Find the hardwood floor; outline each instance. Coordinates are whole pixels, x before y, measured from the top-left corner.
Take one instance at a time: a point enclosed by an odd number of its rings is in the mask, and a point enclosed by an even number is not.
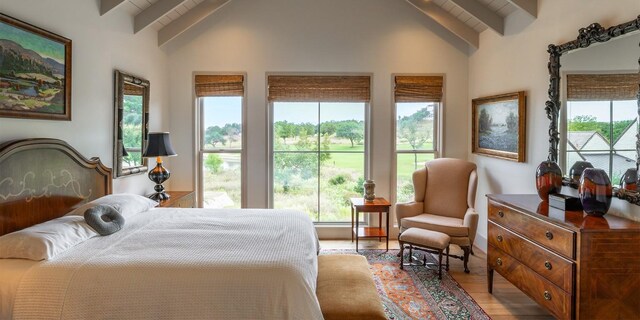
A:
[[[492,319],[504,320],[509,319],[524,319],[531,320],[554,319],[547,311],[538,306],[535,302],[495,272],[493,294],[487,293],[486,258],[485,253],[474,247],[475,255],[470,256],[469,265],[471,273],[467,274],[463,272],[463,261],[452,259],[450,263],[450,274]],[[355,244],[348,240],[320,240],[322,249],[355,249]],[[374,240],[360,240],[359,249],[384,249],[385,243]],[[389,249],[400,249],[397,240],[389,241]],[[451,252],[455,254],[461,254],[461,250],[456,246],[451,246]]]

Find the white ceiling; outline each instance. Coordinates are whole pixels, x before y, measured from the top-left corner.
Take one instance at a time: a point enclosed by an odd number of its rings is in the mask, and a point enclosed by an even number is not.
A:
[[[479,34],[489,28],[500,34],[503,33],[504,18],[518,10],[523,10],[535,18],[537,11],[537,0],[406,0],[435,21],[475,48],[479,46]],[[136,33],[145,28],[152,28],[158,32],[158,42],[159,46],[176,37],[214,12],[230,0],[101,0],[101,14],[105,14],[109,11],[116,9],[125,11],[131,15],[135,22]]]

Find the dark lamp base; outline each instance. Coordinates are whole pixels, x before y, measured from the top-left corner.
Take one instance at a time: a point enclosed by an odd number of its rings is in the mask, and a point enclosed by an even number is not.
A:
[[[170,197],[170,195],[163,191],[164,192],[159,192],[149,195],[148,197],[153,200],[157,201],[161,201],[168,200]]]

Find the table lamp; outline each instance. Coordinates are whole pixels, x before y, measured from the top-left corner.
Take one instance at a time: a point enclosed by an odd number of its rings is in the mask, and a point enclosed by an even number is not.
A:
[[[162,157],[167,156],[173,156],[177,155],[174,150],[170,141],[169,132],[151,132],[148,136],[148,142],[147,147],[142,156],[146,158],[152,157],[156,157],[157,166],[148,173],[149,179],[156,183],[154,190],[157,192],[148,197],[157,201],[169,199],[169,195],[165,193],[162,183],[169,179],[171,173],[162,166]]]

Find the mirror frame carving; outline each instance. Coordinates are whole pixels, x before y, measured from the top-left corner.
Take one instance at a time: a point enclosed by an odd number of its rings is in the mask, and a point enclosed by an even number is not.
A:
[[[131,83],[143,87],[143,107],[142,122],[143,126],[142,150],[146,149],[149,127],[148,123],[149,117],[149,99],[150,81],[136,77],[115,69],[114,75],[115,83],[114,87],[115,105],[114,128],[114,133],[113,168],[114,178],[124,177],[137,174],[146,173],[148,169],[146,158],[142,158],[142,165],[131,167],[123,168],[122,164],[123,136],[122,124],[124,113],[124,82]]]
[[[574,40],[558,45],[550,44],[547,51],[550,55],[548,64],[548,68],[550,79],[548,93],[549,99],[545,104],[545,109],[547,117],[550,121],[548,135],[549,133],[549,149],[548,160],[558,163],[559,125],[559,117],[561,105],[560,98],[560,57],[564,54],[576,49],[589,47],[591,44],[604,42],[640,29],[640,15],[635,19],[606,29],[598,23],[594,23],[584,28],[578,29],[578,37]],[[628,201],[636,205],[640,205],[640,192],[627,190],[618,188],[614,188],[613,194],[617,197]],[[640,163],[640,131],[636,135],[636,171]],[[637,97],[638,101],[638,112],[640,117],[640,83]],[[563,185],[568,185],[568,181],[563,181]],[[640,66],[640,57],[638,62]]]

